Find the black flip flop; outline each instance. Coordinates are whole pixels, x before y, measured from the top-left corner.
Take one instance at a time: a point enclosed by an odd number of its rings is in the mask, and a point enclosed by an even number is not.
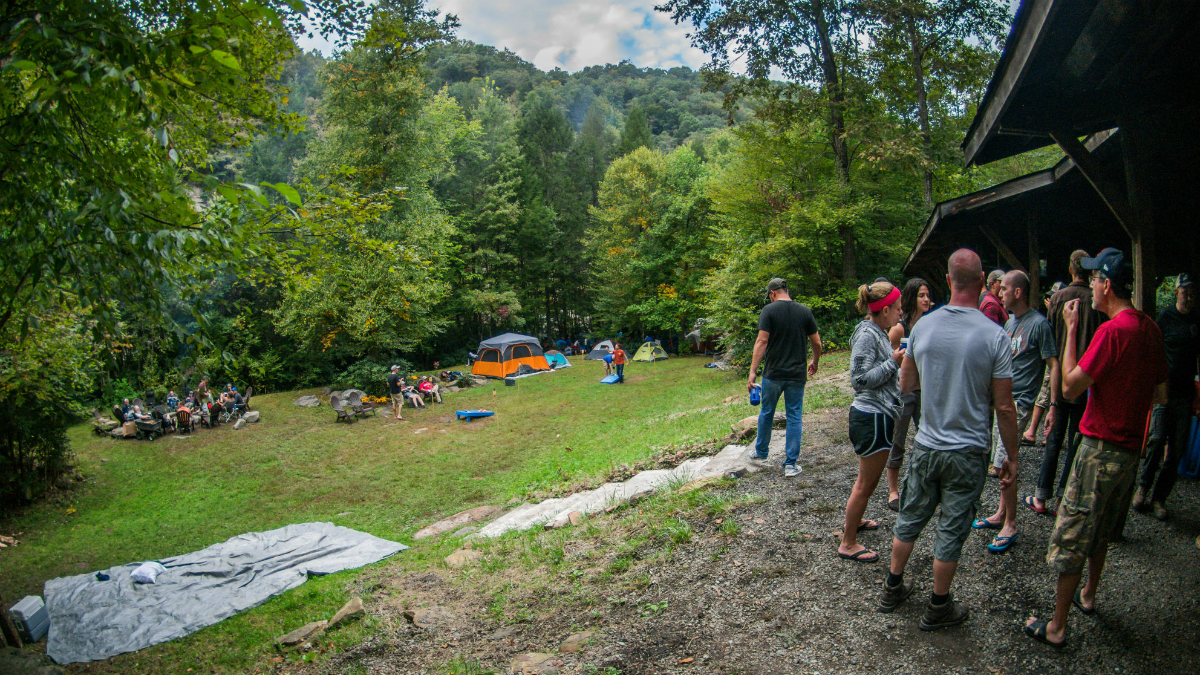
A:
[[[898,512],[899,510],[899,498],[888,500],[887,507],[893,511]]]
[[[879,554],[868,549],[865,548],[854,554],[845,554],[838,551],[838,556],[843,559],[849,560],[862,563],[870,563],[877,562],[880,558]],[[866,559],[865,560],[862,556],[869,553],[875,553],[875,557]]]
[[[1067,642],[1065,638],[1062,642],[1054,642],[1049,640],[1046,636],[1048,622],[1044,621],[1036,621],[1025,626],[1024,631],[1027,635],[1040,642],[1056,649],[1061,649],[1066,646]]]
[[[858,532],[875,530],[879,529],[879,524],[877,520],[874,525],[870,525],[870,520],[860,524],[857,529]]]
[[[1083,613],[1089,616],[1095,614],[1096,610],[1095,606],[1089,609],[1082,604],[1081,595],[1082,589],[1077,588],[1073,597],[1072,604]]]

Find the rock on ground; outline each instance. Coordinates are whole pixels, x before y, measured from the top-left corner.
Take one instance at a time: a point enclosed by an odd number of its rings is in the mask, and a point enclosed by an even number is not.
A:
[[[235,430],[239,430],[246,425],[246,419],[239,419],[234,423],[233,428]]]
[[[561,662],[553,654],[539,653],[525,653],[514,658],[509,667],[509,673],[515,675],[557,675]]]
[[[459,549],[446,556],[445,561],[448,566],[455,569],[459,569],[480,560],[483,556],[481,552],[470,549]]]
[[[436,522],[420,530],[413,535],[413,540],[419,540],[455,529],[467,524],[489,519],[504,513],[501,507],[490,505],[484,505],[461,512],[442,520]]]
[[[260,417],[259,411],[249,411],[244,413],[241,419],[248,423],[255,423],[259,421]]]
[[[584,631],[572,635],[563,642],[559,649],[560,653],[576,653],[582,650],[587,641],[594,635],[594,631]]]
[[[328,621],[322,620],[307,624],[291,632],[276,638],[275,642],[281,646],[293,646],[301,644],[308,641],[324,632],[328,625]]]
[[[351,619],[363,616],[366,612],[361,599],[356,597],[347,602],[329,621],[327,628],[331,628]]]
[[[320,405],[320,401],[318,397],[313,395],[299,397],[294,403],[295,405],[303,407],[317,407]]]

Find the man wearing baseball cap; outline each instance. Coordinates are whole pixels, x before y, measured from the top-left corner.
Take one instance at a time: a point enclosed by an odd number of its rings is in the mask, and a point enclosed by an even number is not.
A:
[[[1176,302],[1160,313],[1157,323],[1163,335],[1169,373],[1167,403],[1162,406],[1155,406],[1152,427],[1157,427],[1142,462],[1137,491],[1133,500],[1133,507],[1140,512],[1152,511],[1155,518],[1165,521],[1168,517],[1165,502],[1173,487],[1177,477],[1177,468],[1188,438],[1193,402],[1196,395],[1195,381],[1200,357],[1200,321],[1194,311],[1195,294],[1191,277],[1185,272],[1176,277],[1175,290]]]
[[[761,402],[756,441],[749,454],[752,460],[767,459],[775,409],[781,395],[785,398],[786,426],[784,477],[795,477],[802,471],[797,463],[801,444],[803,396],[807,378],[816,373],[821,352],[821,343],[814,315],[808,307],[791,299],[786,282],[783,278],[774,278],[767,285],[766,292],[768,303],[760,313],[757,338],[754,346],[748,381],[748,392],[754,389],[759,364],[763,364]],[[807,364],[807,348],[811,344],[813,352],[812,364]]]
[[[1092,614],[1110,538],[1119,533],[1136,478],[1146,419],[1153,403],[1166,401],[1168,373],[1161,331],[1151,318],[1132,306],[1132,268],[1122,251],[1108,247],[1094,258],[1083,258],[1081,267],[1091,272],[1092,307],[1111,318],[1098,327],[1085,354],[1077,358],[1075,326],[1079,323],[1079,299],[1068,302],[1062,312],[1067,327],[1062,370],[1063,395],[1072,399],[1087,391],[1088,399],[1079,428],[1082,437],[1058,511],[1047,554],[1047,562],[1059,572],[1054,615],[1048,622],[1032,618],[1024,625],[1026,634],[1057,649],[1066,644],[1066,624],[1072,604],[1085,614]],[[1085,563],[1088,569],[1087,583],[1079,587]]]
[[[387,382],[394,412],[394,418],[403,421],[402,412],[404,398],[403,389],[403,380],[399,374],[400,365],[392,365],[390,369],[390,373],[387,377]]]

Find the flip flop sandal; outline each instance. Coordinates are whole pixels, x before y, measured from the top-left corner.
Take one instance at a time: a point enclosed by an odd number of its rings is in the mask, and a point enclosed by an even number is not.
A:
[[[998,524],[992,523],[986,519],[977,519],[972,524],[973,529],[1000,529],[1004,526],[1002,523]]]
[[[1095,606],[1089,609],[1082,604],[1081,595],[1081,589],[1077,589],[1073,597],[1072,604],[1083,613],[1089,616],[1095,614],[1096,610]]]
[[[872,526],[871,521],[865,521],[858,526],[857,530],[858,532],[875,530],[879,529],[879,524],[876,520]]]
[[[868,563],[877,562],[880,554],[865,548],[864,549],[853,554],[845,554],[838,551],[838,556],[843,559],[850,560],[855,562]],[[875,553],[874,557],[868,558],[864,558],[863,555]]]
[[[1036,621],[1033,623],[1025,626],[1024,630],[1027,635],[1040,642],[1056,649],[1061,649],[1066,646],[1067,642],[1065,638],[1060,642],[1054,642],[1049,640],[1046,635],[1048,622],[1042,621]]]
[[[1016,534],[1009,537],[995,536],[992,543],[987,546],[989,552],[996,554],[1002,554],[1008,551],[1017,541],[1018,535]]]
[[[1054,513],[1049,509],[1045,508],[1044,506],[1040,509],[1035,505],[1033,496],[1026,496],[1024,503],[1029,509],[1041,515],[1051,515]]]
[[[899,512],[899,498],[888,500],[887,507],[891,510],[895,512]]]

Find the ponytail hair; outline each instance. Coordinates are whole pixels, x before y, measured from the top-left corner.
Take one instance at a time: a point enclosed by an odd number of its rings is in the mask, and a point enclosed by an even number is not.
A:
[[[888,281],[877,281],[873,283],[861,285],[858,290],[858,298],[856,304],[857,309],[864,314],[875,314],[878,312],[870,312],[869,304],[886,299],[896,287]]]

